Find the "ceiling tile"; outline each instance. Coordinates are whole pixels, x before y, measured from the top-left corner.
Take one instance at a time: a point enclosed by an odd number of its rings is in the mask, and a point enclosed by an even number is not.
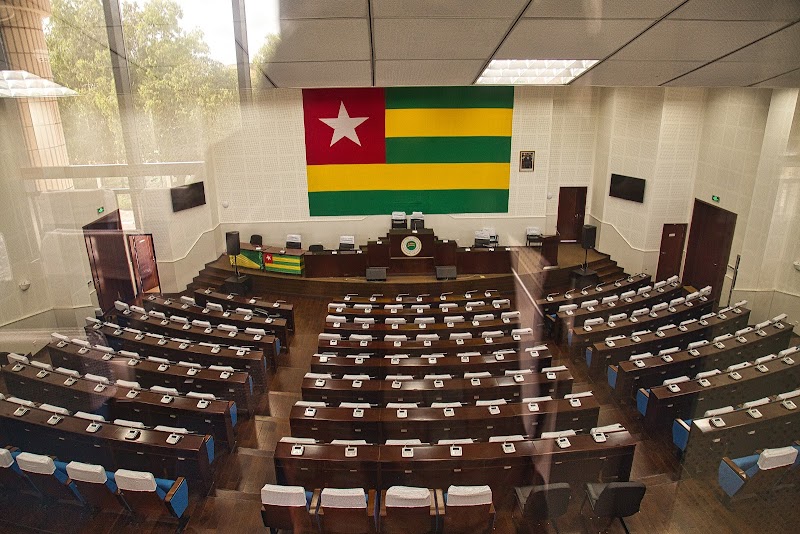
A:
[[[345,87],[349,86],[358,87],[367,87],[371,85],[370,61],[325,61],[321,62],[271,63],[266,66],[266,73],[277,87]]]
[[[778,62],[729,62],[717,61],[677,79],[667,85],[674,86],[748,86],[787,72],[798,67],[797,62],[790,63]]]
[[[704,62],[682,61],[640,61],[606,60],[593,68],[569,85],[583,86],[657,86],[695,68],[701,66]]]
[[[376,59],[485,59],[489,57],[507,31],[511,21],[500,19],[475,20],[471,19],[437,19],[378,19],[374,21],[374,33],[375,53]]]
[[[442,85],[471,85],[483,66],[485,60],[418,60],[414,61],[396,60],[381,60],[376,62],[376,86]]]
[[[748,46],[722,59],[725,61],[751,61],[755,62],[759,61],[763,62],[774,61],[796,61],[800,67],[800,23],[798,23]]]
[[[609,2],[578,0],[534,0],[524,13],[523,17],[606,19],[629,18],[658,19],[680,4],[684,0],[616,0]]]
[[[757,84],[756,87],[779,87],[800,88],[800,68],[787,73],[767,81]]]
[[[601,59],[610,54],[643,31],[651,22],[644,20],[604,20],[526,19],[521,19],[493,59]]]
[[[761,21],[765,20],[776,21],[790,21],[800,19],[800,2],[794,0],[691,0],[670,15],[668,19],[711,20],[717,20]]]
[[[280,40],[272,60],[276,62],[355,60],[370,60],[368,20],[364,19],[309,19],[307,20],[282,20],[281,27]]]
[[[646,32],[615,55],[613,59],[640,60],[712,60],[750,43],[779,28],[783,24],[779,22],[719,22],[664,20]]]
[[[367,0],[327,0],[323,1],[315,0],[280,0],[279,9],[280,19],[328,18],[352,18],[367,17]],[[254,0],[260,2],[265,0]]]
[[[374,18],[406,18],[410,16],[422,18],[432,17],[447,18],[516,18],[527,0],[486,0],[466,2],[462,0],[372,0],[372,12]]]

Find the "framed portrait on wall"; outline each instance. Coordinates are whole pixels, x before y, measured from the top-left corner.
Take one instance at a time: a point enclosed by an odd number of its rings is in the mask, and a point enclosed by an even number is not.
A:
[[[522,172],[534,172],[535,151],[520,151],[520,165],[519,170]]]

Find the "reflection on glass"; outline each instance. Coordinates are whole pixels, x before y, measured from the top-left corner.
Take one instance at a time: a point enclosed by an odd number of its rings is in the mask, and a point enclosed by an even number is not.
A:
[[[70,164],[119,163],[125,162],[125,154],[103,10],[101,0],[51,0],[52,14],[44,23],[44,30],[53,76],[55,81],[78,92],[79,96],[58,101]]]
[[[181,161],[201,159],[206,146],[214,140],[236,116],[228,107],[236,103],[236,77],[235,54],[230,1],[193,2],[172,0],[122,2],[123,29],[131,73],[138,140],[143,161]]]
[[[254,89],[271,87],[265,76],[267,65],[273,56],[280,40],[279,7],[277,0],[247,0],[246,5],[246,16],[249,54],[251,61],[251,82]]]

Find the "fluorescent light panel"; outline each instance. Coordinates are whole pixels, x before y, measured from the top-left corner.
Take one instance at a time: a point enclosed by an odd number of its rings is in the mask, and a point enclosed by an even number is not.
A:
[[[0,72],[0,98],[48,98],[57,97],[76,96],[79,94],[74,91],[49,80],[39,77],[29,72],[21,70],[4,70]]]
[[[478,80],[476,84],[513,85],[563,85],[568,83],[598,62],[598,60],[495,60],[491,61]]]

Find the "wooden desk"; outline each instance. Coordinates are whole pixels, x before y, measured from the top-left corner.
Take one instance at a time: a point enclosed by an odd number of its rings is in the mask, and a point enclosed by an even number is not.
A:
[[[543,345],[532,335],[519,335],[517,340],[511,336],[496,338],[477,338],[462,340],[443,340],[427,342],[421,341],[390,342],[382,341],[370,341],[364,342],[344,340],[338,340],[334,345],[329,341],[320,340],[318,344],[318,352],[342,355],[353,354],[369,354],[377,356],[382,356],[390,354],[401,354],[418,355],[437,354],[456,355],[463,352],[476,352],[486,353],[506,349],[513,349],[533,347]]]
[[[763,356],[788,348],[792,333],[791,329],[787,328],[780,329],[770,324],[762,330],[766,335],[762,336],[756,332],[747,333],[741,338],[747,341],[743,344],[735,339],[723,341],[723,349],[710,344],[694,349],[699,353],[695,356],[684,350],[670,355],[673,361],[669,363],[658,357],[641,359],[645,366],[639,368],[633,361],[623,360],[616,366],[609,366],[609,384],[615,374],[612,391],[618,398],[627,399],[635,396],[636,390],[660,385],[664,380],[685,375],[693,376],[700,372],[715,369],[723,370],[731,365]]]
[[[209,321],[213,326],[224,324],[235,326],[241,331],[250,328],[262,329],[278,338],[281,350],[288,350],[288,327],[286,319],[265,317],[257,314],[247,315],[228,310],[222,312],[201,307],[193,306],[158,295],[151,294],[141,300],[141,305],[147,310],[163,312],[168,318],[173,315],[184,317],[190,320]]]
[[[263,336],[248,334],[241,331],[237,332],[229,332],[214,328],[205,328],[168,321],[149,316],[129,312],[118,316],[120,322],[132,328],[173,338],[194,340],[198,342],[203,342],[217,344],[221,346],[236,346],[254,349],[263,353],[265,361],[265,370],[268,363],[272,369],[276,368],[276,361],[280,342],[272,335]]]
[[[495,375],[503,374],[504,370],[517,369],[532,369],[536,371],[552,365],[552,357],[547,347],[537,351],[516,351],[498,356],[493,354],[468,357],[466,362],[458,356],[447,356],[435,358],[435,362],[425,357],[415,357],[391,359],[375,357],[358,359],[350,357],[316,354],[312,356],[311,371],[318,373],[330,373],[337,376],[344,374],[366,374],[383,380],[388,375],[398,374],[403,375],[413,375],[418,378],[426,374],[450,374],[461,377],[466,372],[481,372],[488,371]]]
[[[416,324],[412,323],[399,325],[382,323],[376,324],[359,324],[350,322],[340,323],[326,322],[324,331],[328,333],[336,333],[346,338],[353,334],[362,335],[372,335],[374,339],[382,339],[386,335],[406,335],[410,340],[421,334],[438,334],[442,340],[449,339],[450,333],[470,333],[476,337],[487,331],[502,331],[504,336],[510,335],[512,330],[520,328],[519,318],[506,319],[449,323]]]
[[[358,446],[356,458],[345,458],[345,446],[325,444],[305,445],[303,456],[291,456],[292,443],[278,443],[275,452],[276,475],[279,483],[308,487],[362,487],[366,489],[385,489],[394,485],[446,488],[452,485],[490,485],[495,493],[502,498],[511,496],[514,487],[536,483],[568,481],[572,483],[603,481],[624,481],[629,479],[636,441],[627,431],[608,434],[606,443],[597,444],[590,436],[580,435],[569,438],[572,446],[566,449],[558,449],[554,439],[515,442],[515,453],[504,453],[501,443],[477,443],[462,445],[462,457],[452,457],[448,445],[414,446],[414,458],[402,458],[402,447],[380,445]]]
[[[186,361],[199,364],[205,367],[210,365],[229,366],[237,370],[242,370],[251,376],[254,383],[264,390],[267,386],[265,354],[259,350],[239,350],[227,347],[220,347],[219,351],[215,353],[212,347],[188,343],[169,338],[159,338],[125,330],[116,329],[104,324],[101,329],[92,329],[105,337],[112,347],[139,353],[142,357],[153,356],[165,358],[173,362]]]
[[[561,311],[556,314],[557,328],[562,336],[562,342],[567,342],[569,338],[568,334],[573,327],[582,327],[586,320],[597,318],[607,319],[612,315],[623,313],[630,314],[634,309],[649,308],[653,305],[663,302],[668,303],[673,299],[683,296],[687,293],[684,288],[677,283],[650,292],[606,304],[599,304],[590,308],[583,308],[574,310],[571,315]]]
[[[350,323],[357,317],[374,318],[377,323],[383,323],[388,318],[402,317],[412,324],[415,317],[434,317],[437,322],[444,322],[444,317],[461,315],[467,320],[471,320],[476,315],[490,313],[498,315],[504,312],[512,311],[510,304],[497,305],[488,304],[481,306],[459,306],[445,310],[440,309],[435,305],[428,309],[417,310],[409,307],[405,307],[399,310],[385,309],[378,307],[367,310],[356,309],[351,307],[341,307],[329,308],[328,314],[345,316]]]
[[[247,308],[257,308],[266,311],[272,316],[277,316],[285,319],[290,330],[294,330],[294,321],[293,304],[288,303],[281,301],[274,302],[266,301],[257,297],[248,297],[222,293],[213,288],[206,288],[202,290],[196,289],[193,295],[197,304],[204,307],[209,302],[216,303],[222,305],[224,309],[234,309],[238,307]]]
[[[570,355],[574,358],[582,357],[586,348],[594,344],[604,342],[606,337],[620,335],[626,336],[638,331],[649,330],[655,330],[659,327],[672,323],[676,325],[685,320],[696,319],[713,311],[713,302],[707,299],[703,300],[699,299],[697,301],[681,304],[673,308],[675,312],[667,309],[641,316],[616,321],[614,327],[606,323],[586,328],[582,325],[573,327],[568,333],[567,343]]]
[[[457,378],[442,380],[443,387],[436,387],[434,380],[417,379],[400,381],[398,387],[393,387],[392,380],[364,380],[361,387],[357,388],[352,386],[353,381],[341,379],[325,379],[323,385],[317,387],[315,378],[304,378],[302,384],[302,399],[312,401],[322,401],[338,405],[341,402],[367,402],[377,405],[384,405],[388,402],[417,402],[427,404],[434,402],[456,402],[473,403],[477,400],[490,400],[502,398],[519,402],[522,398],[549,395],[560,398],[572,391],[573,378],[569,370],[556,372],[556,379],[548,379],[540,373],[523,375],[523,380],[519,383],[511,376],[483,378],[474,386],[469,379]]]
[[[363,417],[353,417],[353,409],[333,407],[317,408],[314,417],[305,416],[305,407],[293,406],[290,416],[291,435],[297,437],[308,437],[325,442],[337,439],[364,439],[373,444],[383,443],[386,439],[419,439],[425,443],[434,443],[444,439],[472,438],[479,440],[487,440],[492,436],[520,434],[537,437],[543,432],[573,429],[588,431],[597,425],[599,405],[594,397],[581,398],[582,406],[573,408],[567,399],[558,399],[538,402],[538,411],[531,412],[526,403],[515,403],[499,406],[499,414],[490,414],[487,407],[470,405],[454,409],[455,415],[447,418],[442,409],[426,407],[407,409],[407,418],[398,418],[397,410],[378,407],[365,409]]]
[[[703,414],[708,410],[758,399],[767,396],[794,389],[800,380],[800,364],[794,359],[790,365],[785,359],[772,361],[765,364],[768,370],[762,373],[755,366],[738,370],[742,378],[738,380],[731,378],[728,373],[712,376],[707,379],[710,383],[709,387],[704,387],[694,380],[678,384],[680,391],[673,394],[666,386],[656,386],[648,390],[639,390],[644,397],[642,403],[646,402],[646,409],[643,423],[649,428],[656,431],[668,431],[674,418],[688,418]]]
[[[130,365],[133,359],[117,356],[107,360],[106,353],[91,349],[82,353],[81,348],[73,344],[67,344],[60,348],[56,342],[51,342],[46,348],[54,367],[64,367],[79,371],[83,374],[89,373],[126,380],[139,382],[142,387],[147,388],[158,386],[174,388],[185,394],[191,391],[214,394],[218,398],[235,401],[239,413],[252,413],[251,399],[253,394],[252,378],[245,372],[234,372],[227,378],[222,378],[220,372],[203,369],[193,376],[188,375],[188,368],[171,364],[165,371],[158,371],[160,363],[142,359],[136,360],[136,365]]]
[[[28,408],[28,412],[20,417],[12,415],[19,405],[0,399],[0,433],[6,441],[27,452],[56,456],[63,461],[77,461],[101,465],[108,470],[127,469],[151,472],[158,478],[174,479],[181,476],[188,478],[190,489],[204,496],[212,484],[213,438],[208,435],[186,435],[174,446],[165,442],[170,433],[146,429],[140,431],[140,436],[134,440],[125,439],[127,428],[105,422],[95,434],[85,431],[91,421],[66,415],[56,426],[47,423],[53,413],[36,408]]]
[[[360,278],[365,276],[367,264],[367,256],[360,249],[353,251],[335,251],[327,250],[322,252],[314,253],[309,252],[304,256],[305,270],[305,276],[313,278],[344,277],[356,277]]]
[[[301,276],[303,273],[303,261],[306,251],[301,249],[290,249],[271,246],[258,246],[243,242],[240,244],[241,252],[237,259],[239,266],[258,269],[268,271]],[[231,257],[231,265],[233,265],[233,260]]]
[[[459,247],[456,254],[457,262],[457,269],[459,274],[502,274],[511,272],[513,250],[509,247],[480,248],[468,247]]]
[[[587,289],[583,292],[578,288],[566,293],[538,299],[535,302],[544,315],[550,315],[556,313],[559,307],[563,305],[574,304],[579,304],[587,300],[602,300],[604,297],[621,293],[632,290],[636,290],[640,287],[650,284],[651,280],[650,275],[641,273],[613,283],[602,283],[594,287]]]
[[[406,305],[419,304],[428,304],[432,306],[437,306],[442,303],[455,303],[460,306],[464,306],[467,302],[491,299],[514,298],[515,294],[492,290],[486,290],[480,291],[476,290],[462,294],[443,293],[439,295],[407,295],[403,294],[395,296],[391,296],[375,295],[371,296],[351,295],[346,295],[340,300],[348,306],[356,304],[370,304],[376,307],[382,307],[388,304],[402,304]]]
[[[71,411],[81,411],[101,414],[109,420],[122,419],[138,421],[152,427],[159,425],[186,428],[196,433],[213,435],[216,444],[225,446],[232,451],[236,444],[233,429],[233,416],[236,412],[235,402],[228,400],[213,400],[203,409],[197,407],[198,400],[181,396],[174,397],[168,405],[161,402],[163,395],[145,390],[138,391],[136,397],[128,398],[129,389],[110,384],[101,392],[94,390],[98,383],[79,377],[70,386],[64,383],[70,376],[53,371],[40,379],[37,375],[41,370],[35,367],[23,365],[19,371],[13,371],[15,366],[10,364],[2,367],[3,376],[9,392],[17,397],[63,407]]]
[[[688,440],[683,457],[683,466],[694,475],[705,475],[716,474],[720,459],[726,456],[732,458],[747,456],[760,449],[783,447],[797,437],[800,423],[800,409],[790,410],[781,405],[779,400],[757,407],[763,418],[755,419],[748,415],[744,408],[721,416],[725,423],[724,427],[718,428],[710,424],[710,418],[699,418],[692,421]]]
[[[608,365],[614,365],[623,360],[627,360],[631,355],[647,352],[655,354],[661,350],[673,347],[685,347],[690,342],[714,337],[718,332],[733,332],[745,327],[751,310],[743,308],[738,312],[732,311],[725,315],[724,319],[717,315],[709,318],[703,322],[699,321],[686,325],[684,331],[677,327],[665,331],[642,334],[638,342],[631,338],[615,339],[613,347],[608,346],[605,342],[593,344],[586,352],[586,361],[591,374],[597,375],[606,371]]]

